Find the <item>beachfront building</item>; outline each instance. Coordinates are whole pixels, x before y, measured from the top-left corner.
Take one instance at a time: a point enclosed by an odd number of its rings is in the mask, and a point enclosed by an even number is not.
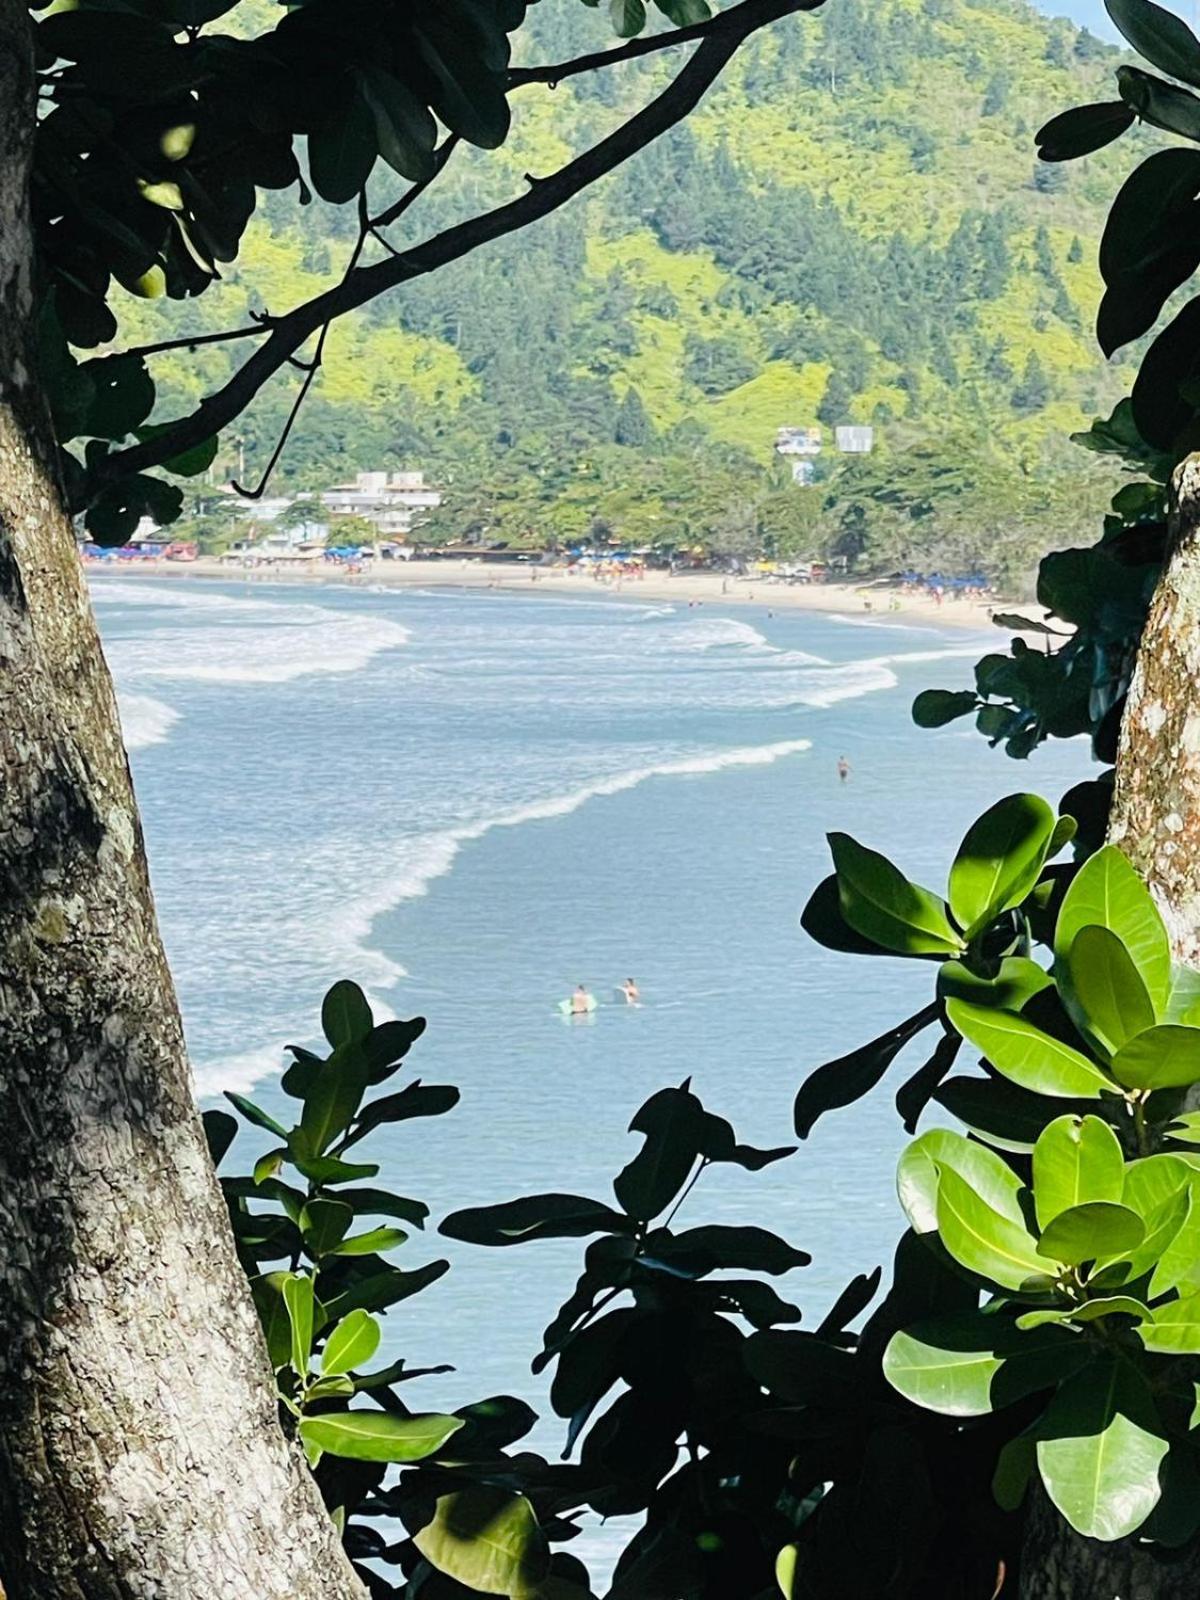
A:
[[[371,471],[358,473],[353,483],[335,486],[321,493],[319,498],[332,517],[357,515],[372,523],[384,539],[403,539],[410,533],[420,513],[440,506],[442,497],[439,491],[426,484],[423,473],[418,471],[398,472]]]

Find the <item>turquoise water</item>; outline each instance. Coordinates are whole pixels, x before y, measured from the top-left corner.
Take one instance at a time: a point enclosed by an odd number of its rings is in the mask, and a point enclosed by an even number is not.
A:
[[[798,928],[799,909],[827,867],[824,831],[845,828],[936,888],[967,823],[998,795],[1029,785],[1055,797],[1087,770],[1086,745],[1060,745],[1016,765],[961,726],[930,734],[913,728],[906,708],[920,687],[967,683],[971,662],[996,636],[751,608],[662,606],[495,593],[399,593],[97,578],[92,589],[122,698],[158,901],[201,1093],[250,1088],[269,1107],[282,1099],[270,1080],[284,1042],[312,1042],[321,994],[336,977],[357,977],[385,1013],[427,1015],[430,1028],[409,1059],[425,1081],[457,1083],[464,1099],[450,1117],[385,1129],[372,1142],[388,1183],[444,1212],[547,1188],[599,1195],[636,1146],[623,1129],[646,1094],[690,1074],[701,1097],[753,1143],[788,1143],[792,1095],[808,1068],[865,1040],[927,1000],[928,968],[822,952]],[[814,1254],[814,1264],[782,1283],[812,1323],[847,1277],[887,1260],[899,1226],[891,1178],[902,1139],[886,1084],[868,1102],[824,1120],[797,1156],[758,1175],[711,1170],[686,1204],[690,1221],[764,1222]],[[388,1319],[390,1349],[419,1365],[451,1360],[460,1371],[421,1384],[430,1407],[501,1391],[541,1398],[527,1370],[543,1326],[573,1282],[583,1246],[551,1243],[493,1252],[443,1244],[433,1234],[404,1246],[405,1266],[446,1253],[454,1270]],[[641,1010],[605,1003],[586,1023],[562,1019],[555,1003],[583,981],[605,1002],[627,974],[642,986]],[[834,764],[844,752],[853,776],[841,786]]]

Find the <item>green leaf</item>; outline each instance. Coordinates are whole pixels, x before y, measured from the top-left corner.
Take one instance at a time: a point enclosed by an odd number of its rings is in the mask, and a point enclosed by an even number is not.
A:
[[[1106,9],[1115,25],[1136,51],[1153,65],[1184,82],[1200,86],[1200,44],[1193,33],[1179,17],[1148,0],[1105,0]]]
[[[360,69],[359,88],[373,118],[376,142],[380,155],[397,172],[412,181],[426,180],[434,171],[433,153],[436,141],[436,122],[430,111],[402,80],[378,66],[367,66]]]
[[[1159,1470],[1169,1444],[1143,1423],[1153,1424],[1153,1405],[1140,1379],[1118,1360],[1084,1369],[1059,1388],[1039,1429],[1037,1464],[1050,1499],[1078,1534],[1108,1542],[1133,1534],[1142,1525],[1161,1497]]]
[[[1032,1282],[1044,1284],[1047,1274],[1046,1262],[1038,1256],[1035,1242],[1023,1225],[1002,1214],[987,1203],[949,1166],[941,1166],[937,1202],[938,1233],[946,1249],[962,1266],[1003,1287],[1017,1290]]]
[[[285,1148],[267,1151],[255,1161],[253,1169],[253,1181],[256,1186],[264,1186],[276,1177],[282,1169],[288,1152]]]
[[[1150,1294],[1155,1297],[1173,1291],[1185,1296],[1200,1290],[1200,1206],[1198,1202],[1196,1183],[1188,1187],[1187,1211],[1174,1236],[1167,1242],[1161,1252],[1150,1283]]]
[[[1163,1354],[1189,1354],[1200,1353],[1200,1293],[1194,1293],[1155,1308],[1153,1323],[1139,1327],[1138,1333],[1146,1349]]]
[[[542,1582],[548,1571],[549,1551],[529,1499],[499,1488],[475,1486],[438,1497],[433,1519],[413,1537],[418,1550],[436,1569],[473,1592],[496,1595],[532,1597],[543,1592]]]
[[[207,471],[215,459],[219,444],[218,436],[214,435],[200,444],[180,452],[161,463],[162,469],[178,476],[192,477]],[[136,438],[141,442],[154,438],[174,427],[174,423],[145,423],[134,430]]]
[[[1134,122],[1134,111],[1122,101],[1089,104],[1071,109],[1053,118],[1041,127],[1036,134],[1039,158],[1048,162],[1072,160],[1094,152],[1119,138]]]
[[[656,0],[657,7],[678,27],[688,26],[706,21],[713,14],[707,0]]]
[[[1039,1337],[1022,1335],[1012,1324],[978,1311],[932,1320],[894,1334],[883,1356],[883,1375],[893,1387],[913,1403],[946,1416],[978,1416],[988,1414],[1030,1394],[1056,1385],[1080,1366],[1087,1355],[1070,1335],[1053,1328]]]
[[[218,1167],[233,1141],[238,1130],[237,1120],[217,1108],[203,1111],[202,1120],[205,1137],[213,1167]]]
[[[822,880],[810,897],[801,915],[801,927],[808,936],[825,948],[847,954],[886,955],[892,953],[855,931],[846,921],[841,906],[837,876],[835,872]]]
[[[291,1329],[291,1361],[294,1371],[301,1377],[307,1373],[314,1328],[314,1289],[312,1279],[304,1273],[290,1273],[282,1280],[282,1291]]]
[[[793,1104],[793,1120],[795,1131],[800,1138],[806,1138],[824,1112],[851,1104],[872,1090],[880,1081],[893,1061],[914,1037],[935,1019],[931,1008],[925,1008],[882,1035],[836,1060],[824,1063],[811,1072],[798,1091]]]
[[[553,1193],[528,1197],[497,1205],[465,1209],[452,1214],[441,1223],[438,1231],[448,1237],[479,1245],[510,1246],[541,1238],[575,1238],[597,1233],[622,1233],[630,1231],[628,1218],[603,1203],[578,1196]]]
[[[263,1332],[272,1369],[276,1371],[290,1363],[292,1350],[292,1334],[291,1321],[282,1290],[289,1277],[289,1273],[277,1271],[252,1278],[250,1284],[251,1293]]]
[[[1053,985],[1049,973],[1028,957],[1009,956],[1002,959],[995,975],[989,979],[981,976],[959,961],[947,960],[938,967],[938,995],[941,1000],[959,999],[975,1005],[994,1007],[1003,1011],[1020,1012],[1030,999]]]
[[[627,1216],[649,1222],[669,1205],[685,1183],[705,1141],[704,1111],[698,1099],[685,1087],[664,1089],[655,1094],[638,1110],[631,1122],[629,1131],[640,1132],[646,1137],[642,1148],[614,1180],[613,1189],[618,1203]]]
[[[1164,1024],[1146,1030],[1124,1044],[1112,1060],[1112,1073],[1123,1086],[1134,1089],[1156,1089],[1187,1086],[1200,1080],[1200,1030],[1175,1024]]]
[[[356,1117],[353,1137],[345,1142],[347,1148],[378,1126],[409,1119],[444,1115],[456,1106],[460,1098],[459,1090],[451,1086],[425,1085],[417,1081],[394,1094],[383,1097],[364,1106]]]
[[[998,1149],[1021,1154],[1031,1153],[1036,1141],[1057,1108],[1053,1103],[998,1076],[970,1077],[960,1075],[950,1079],[935,1092],[934,1099],[979,1138]]]
[[[997,1071],[1021,1087],[1049,1097],[1095,1099],[1113,1086],[1100,1069],[1081,1053],[1035,1027],[1022,1016],[952,1000],[946,1006],[947,1016],[954,1027],[987,1058]]]
[[[929,729],[938,728],[975,711],[979,703],[976,693],[972,690],[950,691],[931,689],[920,692],[914,699],[911,710],[912,719],[918,727]]]
[[[1001,913],[1021,903],[1039,879],[1055,826],[1055,814],[1046,801],[1033,794],[1014,794],[996,802],[971,827],[962,841],[949,874],[949,899],[951,911],[969,939]]]
[[[379,1227],[365,1233],[345,1238],[331,1248],[328,1253],[340,1257],[353,1257],[373,1254],[393,1249],[404,1243],[408,1236],[402,1229],[389,1227]]]
[[[834,832],[828,836],[838,879],[839,899],[844,918],[856,932],[887,949],[903,955],[958,955],[964,944],[948,920],[944,903],[929,891],[910,883],[886,857],[862,846],[847,835]]]
[[[1056,1215],[1044,1229],[1037,1245],[1037,1253],[1043,1258],[1077,1266],[1085,1262],[1104,1260],[1136,1250],[1145,1237],[1145,1225],[1138,1213],[1119,1204],[1102,1201],[1094,1201],[1078,1205]]]
[[[357,196],[368,180],[378,152],[375,120],[368,105],[355,94],[341,102],[332,120],[307,134],[309,170],[313,187],[322,198],[334,204],[346,204]]]
[[[368,1065],[362,1052],[354,1043],[336,1047],[330,1057],[306,1082],[300,1125],[305,1141],[305,1154],[310,1157],[322,1157],[333,1142],[346,1132],[357,1113],[368,1084]]]
[[[777,1275],[811,1263],[811,1254],[792,1246],[775,1234],[761,1227],[714,1224],[696,1227],[671,1236],[662,1232],[651,1235],[647,1241],[647,1251],[671,1262],[691,1260],[699,1271],[705,1273],[718,1269],[733,1269]]]
[[[1186,1112],[1175,1117],[1167,1128],[1166,1133],[1171,1139],[1186,1145],[1200,1145],[1200,1112]]]
[[[1021,1179],[996,1152],[951,1130],[931,1129],[914,1141],[902,1155],[898,1170],[898,1195],[910,1223],[917,1233],[931,1233],[937,1228],[937,1193],[940,1170],[949,1167],[989,1206],[1013,1224],[1024,1229],[1025,1219],[1020,1197],[1024,1189]]]
[[[330,1333],[321,1356],[321,1373],[327,1376],[337,1376],[363,1367],[374,1355],[381,1341],[381,1330],[378,1321],[363,1309],[357,1309],[350,1312],[336,1324]]]
[[[317,1258],[332,1251],[341,1241],[354,1221],[354,1210],[350,1205],[339,1199],[316,1198],[309,1201],[300,1214],[299,1225],[309,1251]]]
[[[348,1411],[300,1419],[299,1432],[304,1441],[338,1457],[361,1461],[405,1463],[423,1460],[436,1453],[463,1425],[462,1420],[453,1416],[433,1414],[406,1417],[382,1411]]]
[[[1067,1323],[1083,1323],[1102,1319],[1113,1314],[1129,1316],[1140,1322],[1154,1320],[1154,1314],[1142,1302],[1127,1296],[1116,1295],[1092,1298],[1081,1303],[1058,1309],[1036,1310],[1022,1314],[1016,1320],[1017,1328],[1024,1330],[1031,1330],[1045,1325]]]
[[[378,1215],[394,1217],[422,1229],[429,1216],[429,1209],[424,1203],[392,1194],[387,1191],[366,1188],[342,1189],[338,1198],[352,1206],[358,1215]]]
[[[97,358],[84,362],[79,370],[92,384],[91,404],[79,432],[109,439],[121,439],[134,431],[145,419],[154,405],[156,388],[141,356],[125,354]]]
[[[371,1033],[373,1026],[371,1009],[361,988],[351,980],[341,980],[333,985],[325,996],[322,1007],[322,1028],[329,1045],[334,1048],[358,1043]]]
[[[1139,973],[1121,941],[1105,927],[1090,925],[1082,927],[1072,942],[1065,964],[1067,982],[1059,987],[1075,1023],[1108,1054],[1116,1053],[1130,1037],[1154,1026],[1156,1019],[1155,1008]]]
[[[610,12],[614,29],[620,37],[631,38],[640,34],[646,24],[646,12],[643,0],[610,0]]]
[[[274,1119],[243,1096],[226,1090],[225,1097],[246,1120],[285,1140],[288,1136],[286,1130]]]
[[[1033,1151],[1033,1185],[1037,1222],[1044,1229],[1058,1214],[1091,1201],[1121,1202],[1126,1169],[1120,1143],[1110,1126],[1097,1117],[1062,1116],[1049,1124],[1038,1138]]]
[[[1107,844],[1086,861],[1069,887],[1059,912],[1055,933],[1055,956],[1065,959],[1077,934],[1088,924],[1108,928],[1124,946],[1133,961],[1157,1011],[1164,1007],[1171,982],[1171,955],[1166,929],[1148,890],[1121,850]]]

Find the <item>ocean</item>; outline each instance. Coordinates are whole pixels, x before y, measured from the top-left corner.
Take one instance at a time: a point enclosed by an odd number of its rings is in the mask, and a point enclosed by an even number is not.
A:
[[[91,587],[121,703],[164,936],[178,985],[198,1091],[206,1105],[233,1088],[273,1109],[287,1103],[274,1083],[285,1043],[317,1043],[320,997],[336,978],[356,978],[382,1015],[426,1015],[429,1029],[408,1058],[414,1075],[463,1091],[452,1115],[381,1129],[363,1151],[383,1163],[382,1182],[428,1202],[434,1214],[551,1189],[609,1198],[609,1181],[638,1145],[624,1130],[652,1090],[688,1077],[709,1108],[731,1118],[742,1140],[772,1146],[791,1142],[791,1099],[808,1069],[872,1037],[928,999],[927,965],[833,954],[810,943],[797,918],[828,864],[825,831],[847,830],[937,889],[965,827],[993,799],[1025,787],[1055,798],[1089,769],[1086,742],[1058,743],[1014,764],[961,723],[931,734],[913,727],[907,706],[920,688],[969,684],[972,661],[999,637],[863,616],[486,591],[392,591],[97,576]],[[903,1136],[891,1103],[907,1057],[871,1099],[824,1119],[795,1156],[756,1175],[710,1168],[687,1202],[682,1222],[764,1223],[813,1254],[813,1264],[777,1284],[812,1326],[848,1278],[888,1260],[901,1225],[892,1179]],[[430,1226],[396,1257],[406,1268],[445,1254],[453,1270],[389,1317],[385,1353],[458,1370],[414,1385],[411,1402],[433,1409],[496,1393],[520,1394],[544,1409],[544,1385],[528,1373],[542,1330],[580,1269],[582,1240],[494,1251],[442,1242]],[[584,1023],[562,1018],[556,1004],[582,981],[602,1003]],[[613,988],[633,975],[643,1007],[613,1004]],[[251,1129],[233,1147],[243,1171],[258,1147]],[[564,1427],[550,1419],[534,1442],[554,1450]]]

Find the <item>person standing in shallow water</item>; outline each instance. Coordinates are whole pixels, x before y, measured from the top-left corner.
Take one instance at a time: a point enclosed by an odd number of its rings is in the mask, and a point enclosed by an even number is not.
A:
[[[627,1004],[637,1006],[640,1002],[640,992],[634,979],[629,976],[621,987]]]
[[[579,984],[571,998],[571,1014],[586,1014],[589,1009],[590,995],[585,985]]]
[[[838,757],[837,766],[837,771],[840,782],[844,783],[848,780],[850,773],[850,764],[847,758],[843,755]]]

